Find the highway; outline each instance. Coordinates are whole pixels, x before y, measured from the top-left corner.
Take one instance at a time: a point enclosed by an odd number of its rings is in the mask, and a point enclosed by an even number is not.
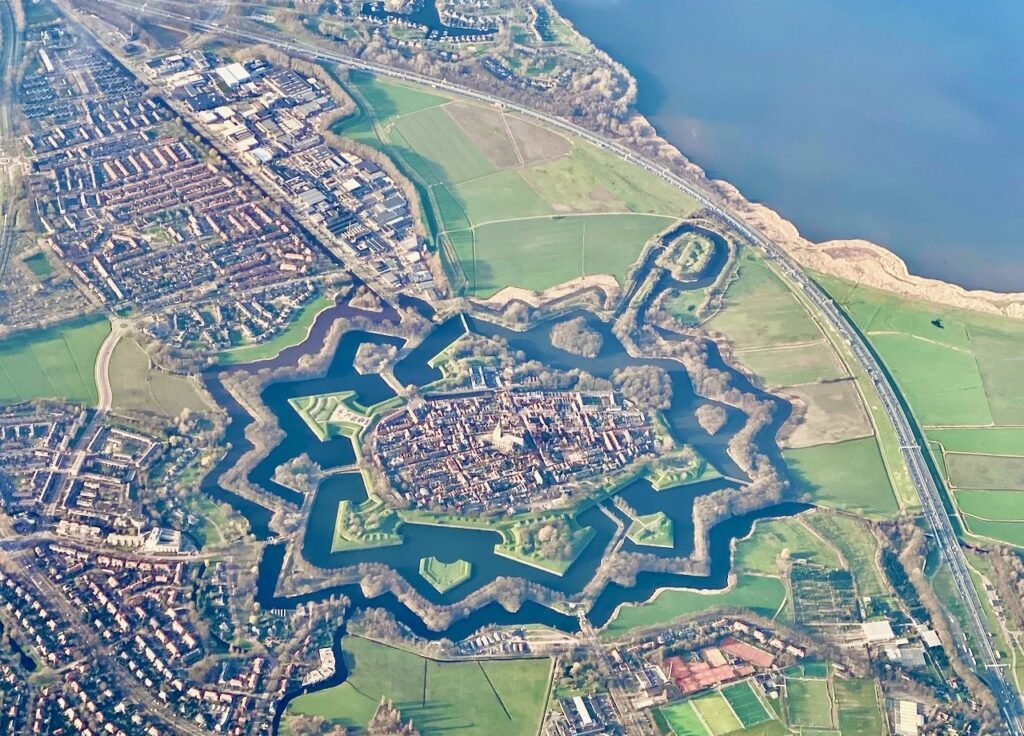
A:
[[[160,9],[149,4],[142,6],[117,0],[101,0],[112,6],[185,23],[204,31],[234,37],[247,42],[262,44],[319,61],[335,63],[392,78],[428,86],[505,109],[576,136],[646,170],[682,190],[761,250],[767,259],[775,263],[793,289],[804,294],[842,339],[846,341],[878,391],[901,445],[901,451],[922,502],[923,512],[937,540],[944,561],[950,568],[957,592],[967,616],[970,632],[980,651],[971,653],[961,643],[961,649],[984,681],[990,685],[1006,722],[1008,731],[1015,736],[1024,736],[1024,712],[1020,697],[999,661],[978,593],[973,584],[955,529],[943,504],[942,495],[917,439],[912,421],[899,399],[896,388],[855,326],[822,289],[805,275],[787,253],[745,222],[712,195],[701,190],[666,167],[652,161],[621,144],[606,139],[573,123],[535,111],[522,105],[452,83],[321,49],[306,43],[283,39],[274,35],[233,28],[224,23],[198,20],[183,14]]]
[[[15,30],[13,13],[10,0],[0,0],[0,214],[0,284],[4,283],[3,278],[14,244],[15,229],[12,220],[12,205],[14,198],[14,178],[11,174],[11,167],[16,165],[11,158],[16,152],[16,144],[11,133],[11,123],[17,86],[14,77],[20,39],[20,33]]]

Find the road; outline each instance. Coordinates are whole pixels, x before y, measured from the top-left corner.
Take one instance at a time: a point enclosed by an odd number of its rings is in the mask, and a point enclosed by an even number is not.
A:
[[[19,55],[20,34],[15,31],[13,13],[10,0],[0,0],[0,214],[0,285],[2,285],[4,273],[14,245],[15,231],[12,214],[12,202],[14,195],[14,179],[11,175],[11,168],[17,164],[11,159],[16,153],[16,146],[11,129],[11,120],[17,88],[14,78],[15,65]]]
[[[981,600],[968,572],[967,562],[938,486],[916,437],[912,420],[905,410],[893,383],[851,321],[819,286],[806,276],[784,250],[750,226],[715,197],[663,166],[616,142],[608,140],[571,122],[535,111],[522,105],[452,83],[321,49],[306,43],[283,39],[274,35],[233,28],[221,22],[208,23],[180,13],[114,0],[100,0],[112,6],[186,23],[205,31],[234,37],[251,43],[267,45],[286,52],[435,88],[505,109],[574,135],[648,171],[683,191],[762,251],[766,258],[775,263],[793,289],[803,293],[852,350],[853,354],[872,380],[896,432],[904,459],[921,498],[924,514],[938,542],[944,562],[949,566],[958,596],[967,615],[967,623],[980,652],[964,651],[968,659],[991,687],[1011,735],[1024,736],[1024,714],[1019,693],[1013,687],[1000,663],[983,611]]]

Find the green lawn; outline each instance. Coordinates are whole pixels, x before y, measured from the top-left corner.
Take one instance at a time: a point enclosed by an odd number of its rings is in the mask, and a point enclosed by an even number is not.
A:
[[[772,618],[783,602],[786,594],[784,585],[778,578],[741,574],[735,586],[727,591],[703,593],[697,591],[668,589],[660,592],[649,602],[637,605],[623,605],[602,633],[603,638],[613,639],[629,636],[636,630],[662,625],[692,615],[709,611],[740,609],[749,610],[761,616]]]
[[[875,684],[871,679],[837,679],[833,681],[838,708],[838,727],[843,734],[854,734],[866,736],[880,736],[886,732],[877,698]]]
[[[740,729],[744,726],[733,711],[728,702],[719,691],[696,697],[690,701],[713,736],[720,736]]]
[[[469,736],[533,736],[539,728],[544,709],[550,674],[550,662],[546,659],[523,659],[500,661],[443,663],[425,659],[415,654],[350,636],[343,643],[350,669],[350,677],[342,685],[299,697],[290,704],[287,712],[322,716],[334,725],[364,729],[382,697],[392,699],[404,719],[412,719],[417,729],[424,735],[459,733]]]
[[[678,736],[708,736],[708,732],[694,708],[691,701],[683,701],[664,706],[658,710],[673,732]]]
[[[744,728],[748,728],[773,719],[770,714],[754,691],[749,681],[745,681],[723,688],[721,692],[739,718]]]
[[[664,512],[660,512],[638,516],[631,523],[627,532],[627,537],[635,544],[643,546],[664,547],[672,548],[673,544],[673,529],[672,520]]]
[[[419,571],[422,577],[440,592],[444,593],[470,579],[472,572],[472,566],[469,562],[459,559],[447,564],[435,557],[429,557],[420,559]]]
[[[103,315],[88,315],[50,327],[17,333],[0,340],[0,404],[39,399],[55,399],[94,404],[99,400],[94,378],[95,361],[102,343],[110,332],[111,325]]]
[[[216,356],[219,363],[223,365],[231,365],[271,359],[287,348],[297,345],[305,340],[309,330],[319,313],[333,305],[333,301],[325,296],[320,296],[303,307],[288,326],[272,338],[262,343],[231,348],[220,352]]]
[[[785,451],[784,456],[794,476],[797,486],[796,490],[807,494],[813,503],[857,513],[874,518],[894,516],[897,512],[898,506],[874,437],[867,437],[833,444]]]
[[[788,724],[792,727],[801,727],[805,729],[834,729],[831,712],[831,700],[826,679],[786,678],[786,708]]]

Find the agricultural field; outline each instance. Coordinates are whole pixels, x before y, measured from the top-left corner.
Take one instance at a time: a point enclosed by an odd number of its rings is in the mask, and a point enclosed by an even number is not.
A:
[[[991,428],[931,429],[926,433],[931,441],[939,444],[944,452],[973,453],[999,455],[1024,455],[1024,427],[993,427]]]
[[[455,732],[470,736],[532,736],[538,731],[544,710],[551,669],[548,659],[495,660],[447,663],[426,659],[409,652],[355,637],[347,637],[342,644],[351,676],[339,686],[299,697],[290,704],[282,725],[287,726],[288,715],[297,713],[322,716],[333,726],[365,728],[382,697],[392,700],[405,719],[411,719],[423,736]]]
[[[827,679],[792,678],[787,677],[786,682],[785,709],[787,721],[791,727],[800,727],[804,729],[818,729],[827,730],[835,728],[832,718],[832,702]]]
[[[469,580],[472,574],[472,564],[466,561],[458,559],[450,563],[445,563],[435,557],[429,557],[420,559],[419,571],[422,577],[440,592],[444,593]]]
[[[112,393],[112,406],[117,409],[150,412],[172,418],[179,417],[184,410],[202,411],[208,408],[194,379],[184,376],[168,373],[153,366],[147,353],[132,337],[121,337],[112,354],[109,371]]]
[[[832,444],[784,451],[784,456],[795,481],[797,493],[806,493],[813,503],[856,513],[873,518],[890,517],[898,511],[898,506],[874,436]]]
[[[802,408],[802,417],[783,442],[783,447],[794,448],[810,447],[873,436],[873,429],[855,381],[850,379],[794,385],[780,391]]]
[[[363,110],[336,125],[334,131],[387,153],[416,185],[431,234],[440,239],[454,285],[468,295],[487,297],[509,285],[538,292],[582,276],[609,274],[621,282],[649,239],[694,210],[696,204],[681,191],[589,144],[487,106],[451,98],[353,71],[347,84]]]
[[[945,453],[945,463],[950,485],[959,489],[983,490],[987,489],[1002,490],[1024,490],[1024,456],[1006,456],[951,453]]]
[[[812,383],[818,381],[828,381],[846,378],[849,374],[830,345],[822,339],[814,342],[776,347],[763,347],[736,351],[735,356],[743,365],[751,369],[757,376],[761,377],[768,388],[775,388]]]
[[[64,322],[51,327],[16,333],[4,338],[0,347],[0,404],[41,399],[58,399],[89,404],[94,404],[99,400],[94,377],[95,362],[101,346],[112,328],[103,315],[91,315]]]

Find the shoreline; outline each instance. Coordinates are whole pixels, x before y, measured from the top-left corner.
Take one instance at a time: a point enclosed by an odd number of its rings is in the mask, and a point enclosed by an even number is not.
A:
[[[716,196],[731,210],[787,252],[803,268],[844,279],[910,299],[1016,319],[1024,320],[1024,291],[1008,292],[966,288],[954,283],[911,273],[904,259],[885,246],[862,239],[834,239],[817,243],[804,238],[795,224],[767,205],[747,199],[736,185],[724,180],[710,178],[702,167],[690,159],[674,143],[663,136],[636,104],[637,79],[631,70],[577,29],[573,22],[551,2],[551,11],[589,47],[606,58],[628,78],[632,94],[629,106],[635,128],[643,128],[650,133],[634,143],[657,149],[656,158],[677,167],[702,188]]]

